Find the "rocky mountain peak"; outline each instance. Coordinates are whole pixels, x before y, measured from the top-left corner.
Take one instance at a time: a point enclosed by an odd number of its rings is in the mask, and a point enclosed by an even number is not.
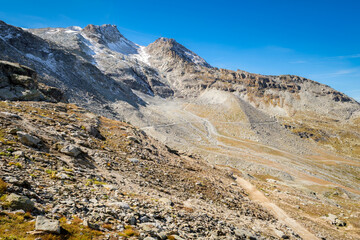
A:
[[[118,30],[116,25],[106,24],[99,26],[91,24],[88,24],[83,30],[84,33],[89,37],[93,39],[99,39],[103,40],[107,42],[116,42],[120,40],[125,37],[118,31]]]
[[[171,38],[161,37],[159,38],[154,42],[159,44],[164,43],[167,44],[165,43],[172,44],[180,44],[178,43],[177,43],[175,39]]]
[[[139,46],[127,39],[119,32],[116,25],[105,24],[100,26],[89,24],[83,29],[82,33],[87,37],[96,43],[104,45],[110,49],[117,52],[128,55],[131,54],[137,54]]]
[[[195,53],[185,47],[174,39],[170,38],[161,37],[147,47],[148,51],[154,55],[165,54],[174,57],[179,57],[187,62],[192,63],[196,65],[205,67],[209,68],[213,67],[209,64],[202,58]]]

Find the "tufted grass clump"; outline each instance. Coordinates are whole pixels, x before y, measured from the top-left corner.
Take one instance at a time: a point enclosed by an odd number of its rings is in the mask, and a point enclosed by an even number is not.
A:
[[[57,171],[48,169],[46,169],[45,172],[50,175],[50,177],[51,179],[55,179],[56,177]]]
[[[112,225],[110,224],[103,224],[102,227],[110,231],[114,230],[113,229]]]
[[[9,166],[15,166],[21,169],[22,168],[23,168],[22,164],[18,162],[14,163],[16,162],[9,162]]]
[[[125,228],[125,230],[119,233],[119,237],[120,236],[127,238],[132,237],[136,237],[140,235],[138,231],[135,230],[132,226],[128,225],[126,225]]]
[[[6,192],[7,188],[7,183],[5,182],[0,178],[0,195],[4,194]]]
[[[6,149],[6,151],[11,153],[15,151],[12,147],[10,147]]]
[[[85,185],[85,186],[96,185],[104,185],[107,183],[99,181],[95,179],[88,179],[86,184]]]
[[[0,234],[2,238],[0,239],[29,239],[27,235],[26,237],[26,232],[33,230],[35,222],[31,222],[26,220],[25,214],[20,213],[16,214],[6,213],[4,212],[0,212]],[[34,238],[29,238],[32,239]]]
[[[9,152],[0,152],[0,156],[8,156],[9,157],[13,155]]]

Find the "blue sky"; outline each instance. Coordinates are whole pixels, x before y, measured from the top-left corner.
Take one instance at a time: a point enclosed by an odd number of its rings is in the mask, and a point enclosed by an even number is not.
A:
[[[132,1],[99,0],[28,1],[19,0],[15,1],[0,0],[0,19],[10,24],[26,28],[79,26],[84,27],[89,23],[99,25],[108,23],[117,25],[121,33],[131,40],[142,45],[146,45],[161,37],[173,38],[206,59],[213,66],[232,69],[240,69],[255,73],[268,74],[293,74],[303,76],[331,86],[351,96],[360,101],[360,1],[352,0],[286,0],[244,0],[232,1],[226,0],[218,1],[204,0],[180,1],[146,0]]]

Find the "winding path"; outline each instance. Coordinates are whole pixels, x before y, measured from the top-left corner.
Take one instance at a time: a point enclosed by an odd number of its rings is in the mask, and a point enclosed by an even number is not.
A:
[[[246,180],[242,178],[237,176],[237,182],[249,195],[250,199],[262,206],[273,214],[278,220],[282,222],[288,226],[295,232],[305,240],[316,240],[320,239],[318,238],[297,222],[294,219],[287,215],[287,213],[279,207],[273,203],[267,198],[265,197],[263,193],[256,189],[251,183]]]

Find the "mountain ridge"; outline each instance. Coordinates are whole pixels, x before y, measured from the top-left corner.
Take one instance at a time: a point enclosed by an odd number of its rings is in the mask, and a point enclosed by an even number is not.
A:
[[[147,103],[136,91],[154,97],[158,96],[164,99],[186,98],[190,99],[199,97],[203,91],[212,89],[229,92],[270,116],[278,119],[282,126],[286,126],[287,130],[301,137],[309,136],[315,141],[322,139],[319,135],[323,135],[322,130],[312,126],[311,120],[308,116],[319,114],[324,117],[347,123],[358,117],[360,110],[360,104],[353,99],[327,86],[305,78],[292,75],[282,75],[278,76],[255,74],[240,70],[236,71],[211,67],[208,63],[197,55],[172,39],[160,38],[146,47],[137,45],[126,39],[114,25],[105,25],[99,26],[89,25],[82,29],[78,27],[60,28],[32,29],[26,29],[50,44],[56,43],[67,54],[71,54],[82,61],[88,66],[92,65],[91,75],[97,71],[102,83],[95,90],[90,90],[92,86],[98,84],[99,80],[86,80],[82,77],[84,86],[81,90],[85,97],[89,91],[97,98],[83,97],[71,100],[98,113],[103,113],[110,117],[129,120],[141,126],[156,124],[156,119],[148,114],[149,110],[145,107]],[[43,60],[46,51],[39,56],[35,56],[26,49],[24,53],[26,60],[21,63],[29,66],[40,64],[48,69],[45,74],[58,83],[54,85],[54,81],[45,80],[44,83],[58,87],[65,93],[72,91],[73,85],[78,79],[71,80],[73,76],[61,77],[51,69],[52,58]],[[329,136],[341,134],[329,129],[324,146],[328,140],[337,146],[337,142]],[[124,40],[126,48],[111,49],[110,43],[119,43],[119,40]],[[86,66],[73,72],[79,74],[89,72]],[[9,39],[7,34],[1,38],[11,45],[16,39]],[[117,92],[119,83],[125,94]],[[358,148],[355,141],[349,148]],[[40,66],[36,69],[42,75],[43,70]],[[14,54],[5,54],[5,59]],[[9,60],[20,62],[19,58]],[[74,94],[68,94],[72,99]],[[357,138],[352,133],[352,139]],[[106,109],[101,106],[107,104]],[[106,99],[105,96],[114,96]],[[51,50],[48,55],[52,56]],[[64,76],[69,75],[67,71]]]

